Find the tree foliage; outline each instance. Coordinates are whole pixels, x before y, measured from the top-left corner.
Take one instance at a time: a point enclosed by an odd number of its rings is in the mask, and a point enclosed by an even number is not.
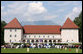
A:
[[[82,12],[81,12],[78,17],[75,18],[74,23],[79,26],[79,41],[82,42]]]
[[[7,23],[5,21],[1,21],[1,45],[5,44],[4,43],[4,27]]]

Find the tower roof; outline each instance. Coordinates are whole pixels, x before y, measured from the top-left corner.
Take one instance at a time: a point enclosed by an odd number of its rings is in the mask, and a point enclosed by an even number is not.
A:
[[[21,23],[20,25],[19,21],[15,18],[7,24],[4,28],[22,28]]]
[[[63,26],[61,27],[64,28],[78,28],[78,27],[74,22],[69,19],[71,18],[67,18],[67,19]]]

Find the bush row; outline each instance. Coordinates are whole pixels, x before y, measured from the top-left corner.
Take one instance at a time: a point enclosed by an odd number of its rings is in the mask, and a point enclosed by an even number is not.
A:
[[[56,45],[68,45],[68,43],[54,43]],[[30,44],[28,43],[12,43],[15,45],[27,44]],[[79,43],[70,43],[73,45],[82,45]],[[6,46],[8,43],[5,43]],[[51,44],[52,44],[52,43],[48,43]]]

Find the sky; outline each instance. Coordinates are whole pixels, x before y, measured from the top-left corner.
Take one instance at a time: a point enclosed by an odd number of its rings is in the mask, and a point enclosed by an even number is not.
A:
[[[49,21],[50,22],[46,24],[49,25],[51,25],[50,21],[51,22],[55,23],[53,24],[63,25],[66,20],[68,17],[73,21],[75,18],[76,16],[77,18],[82,10],[82,1],[1,1],[1,20],[3,20],[7,22],[8,23],[15,18],[17,18],[19,22],[33,22],[33,26],[34,25],[34,21],[38,21],[40,25],[40,21],[43,21],[41,22],[45,21]]]

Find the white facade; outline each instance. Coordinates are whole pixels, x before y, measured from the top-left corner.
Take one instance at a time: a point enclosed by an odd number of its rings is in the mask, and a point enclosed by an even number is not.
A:
[[[79,33],[78,29],[62,29],[61,34],[62,41],[64,44],[64,42],[68,43],[66,42],[70,43],[75,42],[73,43],[78,43],[79,41],[79,36],[78,38],[79,34],[77,33]]]
[[[19,43],[20,41],[21,40],[22,40],[23,33],[22,29],[5,29],[4,32],[4,39],[5,43],[11,43],[9,42]]]
[[[44,41],[47,40],[49,43],[49,40],[52,40],[53,43],[53,40],[56,40],[57,43],[59,39],[61,42],[62,43],[78,43],[79,42],[79,38],[78,35],[79,37],[78,30],[79,29],[63,29],[61,30],[61,34],[23,34],[23,30],[21,29],[5,29],[4,32],[4,39],[5,43],[10,43],[11,42],[16,43],[20,43],[20,41],[25,40],[26,40],[26,44],[28,39],[29,41],[30,39],[30,43],[32,39],[33,40],[35,41],[41,39]],[[15,32],[15,30],[16,30],[16,31]],[[11,36],[11,37],[10,38],[10,36]],[[15,36],[16,36],[16,37],[15,38]],[[11,41],[10,42],[10,40],[11,40]]]

